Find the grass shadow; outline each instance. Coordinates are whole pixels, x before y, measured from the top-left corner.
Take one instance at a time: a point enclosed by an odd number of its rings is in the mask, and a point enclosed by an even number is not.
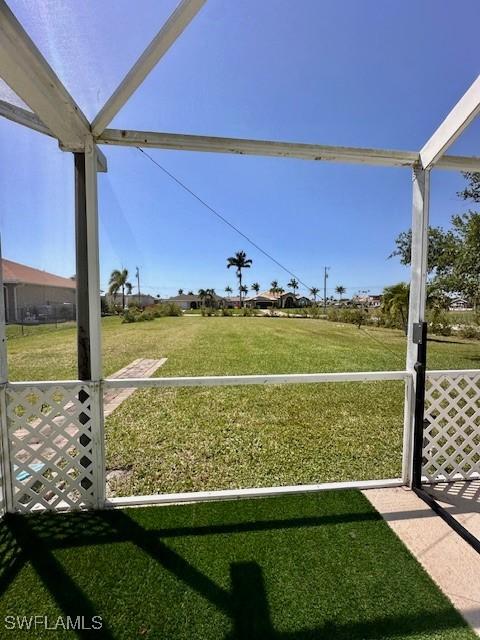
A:
[[[245,520],[232,523],[205,524],[198,526],[178,526],[147,528],[125,511],[115,510],[62,515],[50,514],[22,516],[10,514],[0,525],[0,548],[5,549],[0,566],[0,587],[7,588],[24,564],[29,562],[65,616],[83,615],[88,618],[102,614],[71,576],[67,574],[54,552],[59,549],[71,549],[81,555],[83,547],[114,544],[128,542],[164,569],[185,587],[194,591],[223,614],[230,622],[232,630],[224,637],[229,640],[256,640],[274,638],[280,640],[373,640],[377,638],[407,638],[412,635],[426,634],[426,638],[441,638],[446,631],[452,639],[457,628],[465,633],[465,624],[455,610],[446,604],[444,608],[437,608],[434,613],[427,611],[382,616],[380,611],[372,610],[360,622],[354,611],[351,621],[338,621],[333,610],[331,619],[324,617],[321,625],[286,632],[275,629],[268,597],[268,590],[261,564],[253,557],[248,561],[233,561],[228,564],[230,587],[222,586],[168,545],[165,540],[174,538],[206,536],[220,534],[248,534],[257,535],[271,531],[333,526],[341,524],[381,521],[380,515],[372,511],[345,513],[328,513],[324,515],[273,519]],[[115,638],[113,632],[104,626],[101,633],[77,631],[78,637]],[[132,586],[132,592],[125,594],[126,601],[131,598],[130,606],[137,608],[145,604],[137,601],[138,595]],[[286,601],[295,602],[295,594],[288,595],[289,583],[285,582]],[[312,588],[321,588],[311,575],[304,578],[312,581]],[[152,592],[152,604],[157,598],[154,581]],[[167,612],[169,616],[177,615],[175,609]],[[349,572],[348,564],[341,570]],[[339,599],[343,593],[339,586]],[[114,613],[112,608],[112,626]]]

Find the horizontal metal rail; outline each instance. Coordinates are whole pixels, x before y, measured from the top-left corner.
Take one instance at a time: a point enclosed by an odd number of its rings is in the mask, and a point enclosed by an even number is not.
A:
[[[314,161],[322,161],[377,166],[400,167],[412,167],[421,159],[418,151],[391,150],[357,147],[348,147],[292,142],[231,138],[185,134],[131,130],[106,129],[96,140],[97,144],[154,148],[188,151],[271,157],[292,158]],[[435,168],[463,171],[480,171],[480,157],[450,156],[446,155],[438,159]]]
[[[301,494],[337,490],[362,490],[399,487],[405,485],[401,478],[389,479],[357,481],[333,482],[315,484],[239,489],[204,491],[122,497],[105,499],[105,507],[110,508],[153,505],[226,500],[256,498],[273,496]]]
[[[399,380],[406,380],[411,379],[411,374],[406,371],[378,371],[374,372],[349,372],[327,373],[243,375],[237,376],[204,376],[182,377],[136,378],[106,378],[101,382],[106,388],[176,387],[211,386],[263,385],[270,384],[311,384],[333,382],[361,382]],[[30,388],[36,388],[43,390],[57,387],[72,388],[76,386],[88,386],[93,384],[89,381],[73,380],[52,380],[48,381],[31,381],[7,382],[5,387],[17,390],[22,390]]]
[[[92,384],[92,381],[70,380],[51,380],[47,381],[32,381],[10,382],[6,382],[6,389],[10,388],[14,390],[22,390],[32,388],[36,388],[40,390],[44,390],[58,387],[69,388],[73,388],[77,386],[88,386]]]
[[[332,382],[361,382],[395,380],[407,380],[412,375],[406,371],[387,371],[382,372],[321,373],[301,374],[246,375],[238,376],[216,376],[182,377],[144,378],[108,379],[103,380],[106,388],[159,387],[221,386],[256,385],[279,384],[310,384]]]

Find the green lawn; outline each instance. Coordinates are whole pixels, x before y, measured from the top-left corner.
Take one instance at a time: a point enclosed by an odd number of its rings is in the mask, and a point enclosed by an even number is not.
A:
[[[302,385],[139,390],[106,420],[107,470],[120,470],[120,476],[109,485],[116,495],[296,484],[326,481],[399,477],[401,470],[403,415],[403,382],[379,382]],[[387,370],[404,369],[406,340],[401,332],[384,329],[363,329],[320,320],[277,318],[181,317],[134,324],[122,324],[118,318],[103,319],[104,363],[107,376],[138,357],[158,358],[165,356],[169,359],[157,376]],[[75,378],[75,329],[63,326],[57,330],[29,329],[31,336],[9,338],[8,347],[11,379]],[[480,342],[443,338],[429,342],[429,360],[431,368],[477,368],[480,360]]]
[[[0,638],[80,638],[186,640],[242,639],[249,640],[471,640],[476,637],[416,561],[361,494],[353,491],[257,500],[61,515],[10,516],[0,526]],[[86,625],[95,616],[102,616],[102,632],[25,631],[4,629],[4,616],[46,616],[50,627],[59,618],[83,616]]]
[[[250,317],[197,317],[163,318],[144,323],[124,324],[116,317],[103,318],[103,349],[105,375],[110,374],[139,357],[169,357],[169,362],[160,370],[159,375],[194,375],[347,371],[404,369],[406,340],[401,331],[374,328],[358,329],[354,326],[309,319]],[[10,380],[72,379],[76,377],[76,342],[74,325],[65,324],[56,329],[49,327],[28,327],[26,336],[22,337],[17,326],[7,327]],[[429,342],[429,368],[478,368],[480,361],[480,342],[449,338],[435,338]]]

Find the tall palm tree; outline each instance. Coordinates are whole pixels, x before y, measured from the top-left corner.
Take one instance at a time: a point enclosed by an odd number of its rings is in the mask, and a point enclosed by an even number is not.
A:
[[[248,258],[244,251],[238,251],[232,256],[227,259],[227,268],[234,267],[236,268],[236,273],[239,283],[239,302],[241,308],[242,306],[242,269],[250,268],[252,264],[252,260]]]
[[[279,292],[279,286],[278,281],[275,280],[271,282],[269,292],[274,296],[278,296]],[[277,300],[273,300],[275,301],[271,301],[274,307],[277,302]]]
[[[299,287],[299,283],[293,276],[290,281],[287,284],[287,286],[291,288],[293,290],[293,294],[296,299],[296,292]]]
[[[312,296],[313,296],[315,305],[316,305],[317,301],[317,295],[318,295],[320,291],[318,288],[314,287],[311,287],[309,291]]]
[[[122,296],[122,308],[125,309],[125,290],[129,294],[131,294],[132,288],[132,284],[128,280],[128,269],[122,269],[121,271],[116,269],[111,272],[109,283],[109,293],[113,295],[114,301],[115,302],[116,296],[119,290],[121,290]]]
[[[216,296],[215,290],[212,288],[208,288],[210,289],[206,289],[205,294],[206,294],[206,298],[209,307],[213,307],[214,305],[215,300]]]
[[[241,288],[242,293],[246,296],[248,293],[248,287],[246,285],[242,285]]]
[[[205,306],[205,300],[207,296],[207,290],[206,290],[202,288],[198,290],[198,297],[200,298],[202,306]]]
[[[409,300],[409,284],[402,282],[384,289],[382,303],[384,311],[394,320],[399,317],[406,335],[407,331]]]
[[[346,291],[346,289],[344,286],[340,285],[338,285],[335,289],[336,293],[340,296],[340,300]]]
[[[260,290],[260,284],[257,282],[256,282],[251,285],[251,290],[254,291],[257,296]]]

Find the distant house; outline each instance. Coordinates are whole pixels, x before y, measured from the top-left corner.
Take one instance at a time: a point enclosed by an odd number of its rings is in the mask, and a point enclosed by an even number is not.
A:
[[[449,310],[471,310],[472,306],[470,302],[464,298],[457,297],[452,299],[449,304]]]
[[[75,318],[76,284],[75,279],[63,277],[6,259],[2,259],[6,323],[47,321],[53,319],[71,319]]]
[[[380,308],[382,301],[382,295],[363,294],[365,295],[357,295],[353,297],[351,302],[356,306],[360,306],[372,308]]]
[[[195,294],[179,294],[163,300],[161,302],[173,303],[178,305],[182,310],[193,310],[201,307],[208,302],[202,299],[201,297]],[[215,295],[213,299],[213,303],[215,307],[228,306],[228,299]]]
[[[125,296],[126,305],[134,304],[140,307],[145,307],[154,304],[160,300],[149,294],[133,294],[133,293]],[[118,300],[118,294],[117,296],[117,302]]]
[[[303,296],[294,295],[293,293],[289,292],[281,294],[275,294],[269,291],[265,291],[254,296],[245,299],[245,305],[254,308],[265,309],[273,307],[282,308],[296,308],[312,304],[310,300]]]
[[[133,293],[129,294],[125,294],[125,308],[132,304],[142,308],[152,305],[160,301],[160,299],[149,294],[137,293]],[[115,305],[120,308],[122,304],[122,297],[121,290],[114,295],[112,293],[108,293],[100,297],[109,305]]]

